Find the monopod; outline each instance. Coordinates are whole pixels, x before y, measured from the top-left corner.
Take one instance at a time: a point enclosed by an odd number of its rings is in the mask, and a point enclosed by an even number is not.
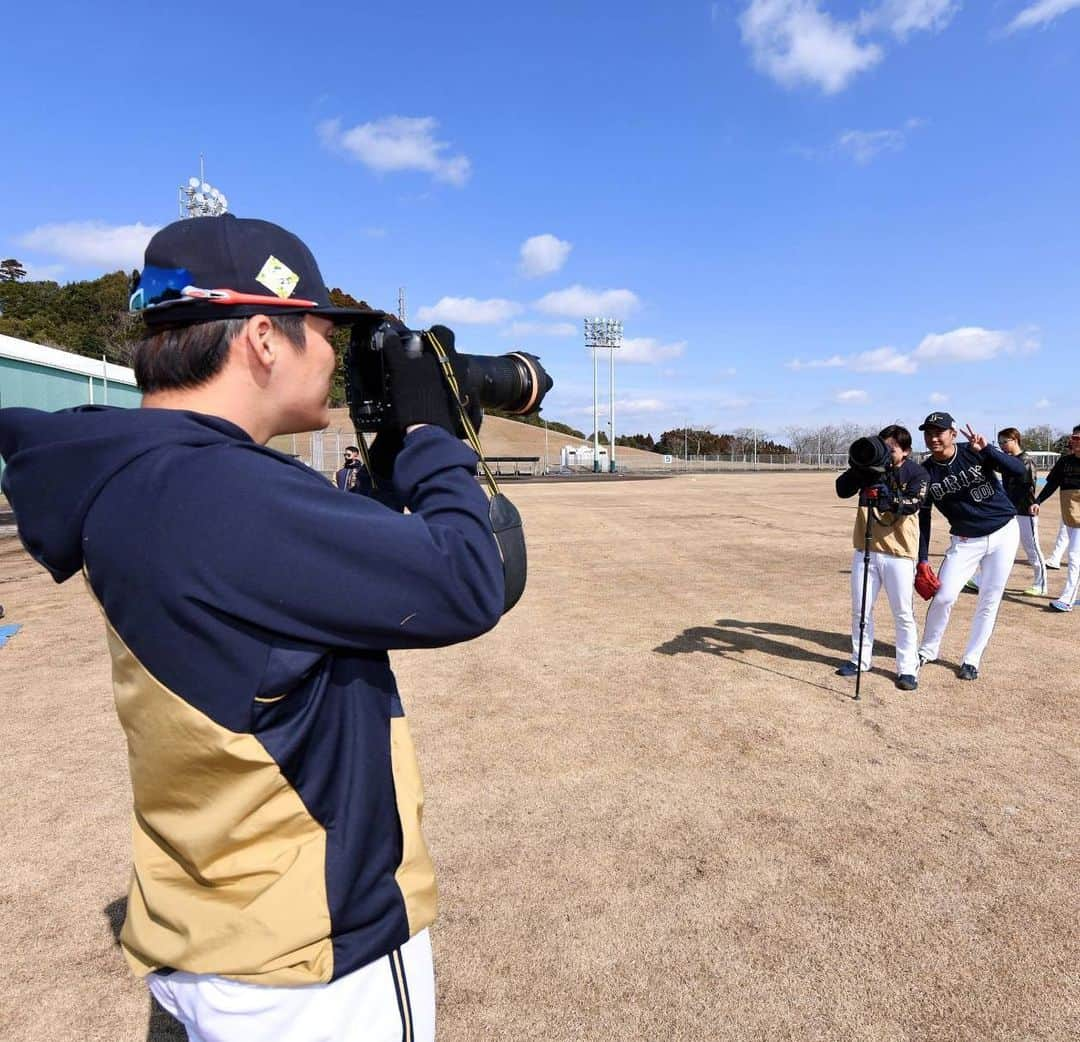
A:
[[[864,537],[863,571],[859,631],[859,644],[856,665],[857,669],[856,674],[854,700],[860,700],[860,692],[862,669],[862,655],[866,617],[866,606],[870,560],[871,530],[876,514],[875,508],[878,495],[878,488],[869,488],[865,493],[867,500],[867,514]]]

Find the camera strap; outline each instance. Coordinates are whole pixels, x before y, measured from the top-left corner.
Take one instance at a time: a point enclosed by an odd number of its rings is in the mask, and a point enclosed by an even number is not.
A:
[[[501,491],[494,474],[484,455],[478,434],[462,401],[461,390],[448,355],[437,336],[429,330],[424,333],[440,366],[457,407],[462,428],[465,432],[467,441],[478,457],[479,467],[489,493],[489,520],[503,563],[505,591],[503,613],[510,611],[522,596],[527,579],[527,555],[521,517],[516,507]]]

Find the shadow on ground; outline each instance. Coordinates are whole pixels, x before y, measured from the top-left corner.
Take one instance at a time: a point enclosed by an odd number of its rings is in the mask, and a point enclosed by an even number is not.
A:
[[[662,654],[673,655],[696,652],[705,652],[722,656],[757,651],[781,659],[820,663],[835,668],[851,656],[850,636],[846,633],[838,633],[774,622],[751,622],[735,619],[718,619],[714,626],[691,627],[653,650]],[[879,655],[895,656],[895,645],[876,639],[874,648]],[[885,670],[875,668],[872,672],[888,675]],[[816,645],[807,648],[804,644]]]
[[[149,995],[150,1001],[150,1013],[145,1042],[187,1042],[187,1036],[183,1026],[162,1008],[153,997]],[[126,914],[127,898],[119,898],[106,906],[103,911],[108,921],[115,943],[119,947],[119,936]]]

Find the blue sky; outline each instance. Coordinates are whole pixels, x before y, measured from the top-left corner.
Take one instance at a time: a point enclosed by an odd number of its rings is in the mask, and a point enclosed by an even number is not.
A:
[[[441,320],[456,329],[460,349],[481,353],[523,348],[539,353],[557,381],[544,415],[591,429],[592,365],[582,345],[581,319],[592,313],[623,318],[627,342],[616,363],[617,431],[658,431],[687,422],[778,433],[789,424],[916,422],[938,406],[981,428],[1080,423],[1080,0],[721,0],[715,3],[376,4],[269,3],[195,7],[19,6],[14,27],[27,46],[5,48],[6,102],[1,111],[0,254],[20,258],[35,276],[71,280],[138,264],[147,237],[177,215],[177,190],[206,155],[206,178],[227,194],[232,212],[281,222],[312,245],[327,281],[390,310],[405,285],[413,325]],[[607,357],[601,364],[601,398],[607,399]]]

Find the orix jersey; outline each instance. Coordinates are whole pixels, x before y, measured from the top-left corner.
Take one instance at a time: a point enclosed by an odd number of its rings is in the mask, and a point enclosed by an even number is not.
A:
[[[920,562],[928,559],[931,524],[931,506],[937,507],[949,521],[951,534],[964,538],[985,537],[1000,529],[1015,517],[1016,510],[997,477],[998,473],[1007,473],[1020,480],[1026,479],[1025,463],[989,444],[979,452],[968,443],[956,443],[952,459],[941,463],[928,456],[921,462],[929,477],[927,504],[920,513]]]

